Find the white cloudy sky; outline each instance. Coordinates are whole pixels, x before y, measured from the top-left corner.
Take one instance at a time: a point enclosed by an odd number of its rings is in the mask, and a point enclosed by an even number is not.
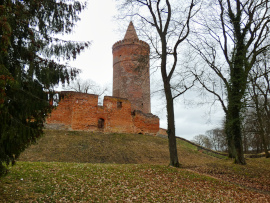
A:
[[[114,0],[104,0],[100,1],[94,0],[88,0],[88,9],[84,11],[81,16],[81,20],[75,30],[73,35],[68,37],[70,39],[88,41],[92,41],[91,47],[80,55],[75,61],[71,62],[72,65],[82,70],[80,77],[83,79],[91,79],[102,85],[109,84],[112,88],[112,75],[113,71],[112,64],[112,45],[116,42],[123,39],[125,33],[120,31],[124,29],[122,28],[128,26],[127,21],[120,22],[115,20],[116,19],[112,17],[117,14],[117,10],[115,7]],[[224,115],[218,106],[210,108],[210,106],[191,106],[184,103],[183,99],[180,99],[175,102],[175,115],[176,135],[191,140],[196,135],[205,133],[205,131],[221,126],[221,121]],[[160,101],[160,97],[152,97],[152,113],[160,117],[160,127],[166,128],[166,111],[164,103]],[[192,98],[198,98],[190,93],[184,97],[189,100]],[[134,22],[135,27],[136,29],[136,22]]]

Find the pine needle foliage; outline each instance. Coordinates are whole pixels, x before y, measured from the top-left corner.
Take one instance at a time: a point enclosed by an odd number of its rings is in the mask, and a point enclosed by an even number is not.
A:
[[[14,164],[20,153],[37,140],[42,134],[43,124],[46,117],[53,107],[49,105],[48,98],[48,94],[53,94],[53,87],[61,82],[66,83],[75,78],[79,70],[71,67],[66,63],[62,62],[77,58],[78,53],[90,46],[90,42],[86,42],[68,41],[61,39],[61,35],[71,33],[76,23],[80,20],[79,15],[86,7],[86,3],[68,0],[0,0],[0,175],[6,174],[6,168],[10,163]]]

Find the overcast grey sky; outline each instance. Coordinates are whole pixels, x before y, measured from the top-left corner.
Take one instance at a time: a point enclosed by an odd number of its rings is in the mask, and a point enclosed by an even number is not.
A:
[[[70,64],[82,70],[80,77],[83,79],[91,79],[102,85],[108,84],[112,87],[113,68],[112,63],[112,45],[116,42],[124,38],[125,32],[120,32],[124,26],[126,29],[128,25],[127,21],[118,22],[112,17],[118,13],[113,0],[104,0],[100,1],[94,0],[88,0],[88,9],[84,11],[81,16],[81,20],[75,30],[73,35],[68,37],[68,39],[76,40],[89,41],[93,42],[90,48],[79,56],[76,60],[71,62]],[[187,101],[197,100],[199,98],[193,93],[189,93],[175,102],[175,115],[176,135],[191,140],[196,135],[205,133],[205,131],[218,127],[221,127],[221,121],[223,118],[224,114],[219,105],[210,106],[210,105],[199,106],[195,105],[188,105]],[[166,128],[166,107],[164,102],[157,96],[153,96],[151,100],[152,113],[160,117],[160,127]],[[136,29],[136,22],[133,23]],[[153,78],[149,79],[153,82]]]

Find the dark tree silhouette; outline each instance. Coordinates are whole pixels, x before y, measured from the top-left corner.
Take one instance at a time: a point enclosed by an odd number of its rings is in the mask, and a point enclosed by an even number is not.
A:
[[[88,42],[74,42],[62,40],[56,37],[62,34],[68,34],[80,19],[78,15],[85,8],[85,4],[78,1],[67,1],[45,0],[41,1],[33,0],[0,0],[0,174],[5,173],[7,164],[14,163],[24,149],[36,140],[42,133],[43,123],[47,114],[50,112],[51,108],[48,102],[48,93],[53,92],[53,86],[57,84],[61,81],[63,83],[68,82],[76,76],[78,70],[71,68],[66,64],[61,64],[59,59],[75,59],[78,54],[91,44]]]

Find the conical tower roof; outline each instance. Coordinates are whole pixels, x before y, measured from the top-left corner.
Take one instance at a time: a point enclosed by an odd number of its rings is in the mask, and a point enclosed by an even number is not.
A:
[[[128,27],[125,35],[124,40],[128,39],[128,40],[130,39],[135,40],[139,40],[135,29],[133,24],[132,21],[131,21]]]

